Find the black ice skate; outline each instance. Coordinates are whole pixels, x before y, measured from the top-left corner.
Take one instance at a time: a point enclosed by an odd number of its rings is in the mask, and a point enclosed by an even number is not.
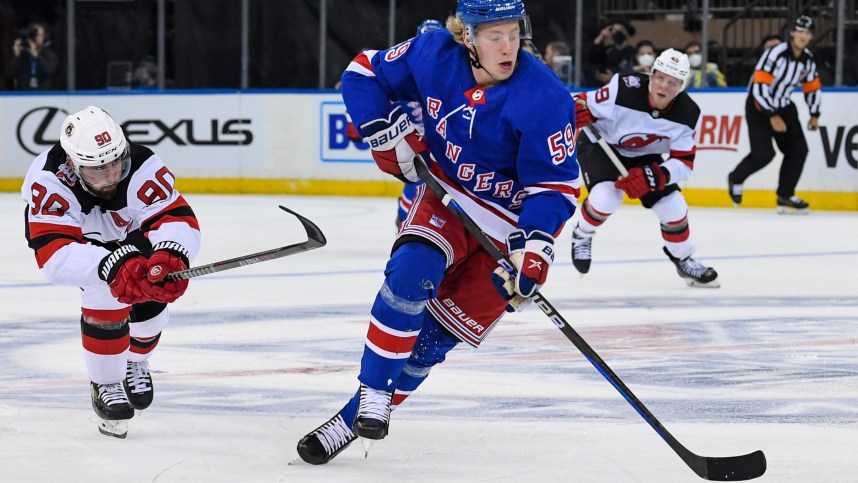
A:
[[[143,410],[149,407],[153,400],[154,390],[149,368],[148,361],[137,362],[129,361],[127,363],[126,375],[123,384],[128,400],[132,407],[137,410]]]
[[[807,214],[809,211],[809,203],[795,196],[791,196],[790,198],[785,198],[778,196],[777,199],[777,210],[779,214]]]
[[[579,236],[577,227],[573,230],[571,252],[573,265],[580,274],[585,274],[589,272],[591,261],[591,256],[592,236],[586,237]]]
[[[340,412],[331,419],[302,438],[297,445],[297,450],[301,459],[310,464],[317,465],[326,464],[354,441],[357,437],[343,419]]]
[[[390,417],[392,393],[381,390],[372,389],[364,384],[360,384],[360,398],[359,405],[353,428],[356,435],[362,438],[373,440],[380,440],[387,437]]]
[[[682,277],[688,286],[695,287],[718,288],[720,284],[717,279],[717,273],[713,268],[704,266],[689,256],[681,260],[675,257],[668,251],[666,247],[663,247],[664,252],[674,264],[680,277]]]
[[[730,174],[727,178],[728,184],[728,189],[729,195],[734,205],[735,206],[739,206],[742,201],[743,189],[743,185],[732,182]]]
[[[98,384],[91,382],[92,407],[100,419],[99,430],[102,434],[123,439],[127,436],[127,421],[134,416],[134,408],[130,405],[121,383],[107,384]]]

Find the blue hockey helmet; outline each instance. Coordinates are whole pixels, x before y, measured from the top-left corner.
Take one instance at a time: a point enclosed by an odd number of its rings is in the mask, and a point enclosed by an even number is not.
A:
[[[416,34],[417,35],[436,30],[440,30],[445,28],[443,24],[440,21],[432,19],[425,20],[417,27]]]
[[[521,31],[520,38],[525,39],[531,39],[531,33],[530,22],[522,0],[458,0],[456,15],[461,18],[462,22],[472,35],[475,27],[482,24],[514,20],[518,20],[521,24]]]

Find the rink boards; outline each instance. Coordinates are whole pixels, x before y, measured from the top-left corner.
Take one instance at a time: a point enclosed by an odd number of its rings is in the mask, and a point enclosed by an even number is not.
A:
[[[365,196],[395,196],[401,185],[377,171],[366,144],[349,141],[345,136],[347,116],[340,94],[335,91],[171,91],[167,93],[139,93],[132,91],[92,91],[70,95],[0,95],[0,133],[3,155],[0,159],[0,191],[17,191],[32,157],[56,143],[64,116],[91,104],[103,107],[123,125],[132,140],[152,147],[176,174],[181,191],[191,193],[268,193]],[[858,103],[858,89],[826,89],[823,94],[821,128],[816,132],[804,131],[810,150],[797,192],[818,209],[858,210],[858,123],[850,113]],[[690,93],[703,110],[693,178],[682,187],[690,203],[699,206],[729,206],[725,177],[750,150],[744,116],[745,90],[737,88]],[[745,207],[774,207],[780,153],[769,166],[746,182]],[[800,91],[793,94],[802,124],[808,122],[807,108]]]

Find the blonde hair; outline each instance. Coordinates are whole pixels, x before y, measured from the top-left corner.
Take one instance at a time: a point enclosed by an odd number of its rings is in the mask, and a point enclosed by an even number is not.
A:
[[[463,23],[460,17],[456,16],[451,16],[447,18],[445,26],[447,30],[451,32],[455,41],[460,44],[464,45],[464,35],[466,31],[466,27]]]

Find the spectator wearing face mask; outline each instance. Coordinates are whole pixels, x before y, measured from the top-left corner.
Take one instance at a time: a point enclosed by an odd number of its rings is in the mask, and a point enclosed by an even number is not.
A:
[[[701,44],[697,41],[690,41],[685,48],[685,53],[688,55],[691,68],[691,73],[688,87],[692,88],[709,87],[726,87],[727,85],[725,77],[716,63],[708,62],[707,61],[705,71],[702,67],[703,61]]]
[[[631,72],[649,75],[656,57],[656,49],[654,43],[649,40],[645,39],[638,42],[636,46],[636,64],[632,67]]]
[[[593,79],[594,85],[600,87],[610,81],[614,74],[629,70],[635,65],[635,48],[629,43],[629,39],[635,35],[636,30],[630,23],[624,20],[617,20],[605,24],[598,36],[594,39],[589,58],[593,74],[586,77]]]
[[[565,84],[572,84],[574,77],[574,72],[572,63],[571,48],[565,41],[553,41],[546,45],[544,61],[558,76]]]

